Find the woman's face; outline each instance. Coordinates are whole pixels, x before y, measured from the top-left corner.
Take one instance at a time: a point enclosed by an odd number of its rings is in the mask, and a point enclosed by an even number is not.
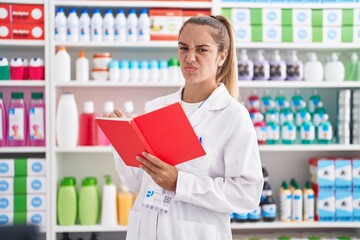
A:
[[[225,58],[225,53],[219,54],[217,44],[210,34],[214,31],[211,27],[189,23],[184,27],[179,37],[178,50],[178,56],[182,73],[187,83],[201,83],[209,80],[215,83],[217,70],[219,66]]]

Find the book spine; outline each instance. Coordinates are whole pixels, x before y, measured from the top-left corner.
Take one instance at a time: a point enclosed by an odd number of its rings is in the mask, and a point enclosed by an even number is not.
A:
[[[154,151],[152,149],[144,136],[141,131],[138,127],[135,121],[132,119],[130,122],[130,124],[139,137],[141,141],[145,147],[146,151],[151,154],[154,155],[155,155]]]

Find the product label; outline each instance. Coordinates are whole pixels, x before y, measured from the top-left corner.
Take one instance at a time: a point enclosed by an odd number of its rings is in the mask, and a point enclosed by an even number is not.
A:
[[[265,204],[263,205],[262,206],[262,213],[263,217],[271,218],[275,218],[276,216],[276,205],[274,204]]]
[[[295,62],[291,63],[288,63],[286,68],[287,78],[289,80],[293,80],[300,79],[300,72],[301,70],[299,65]]]
[[[267,140],[279,140],[279,126],[277,125],[269,125],[271,126],[267,126]]]
[[[295,127],[291,125],[286,125],[288,126],[282,126],[282,131],[281,135],[283,140],[288,140],[295,141],[296,137],[296,131]]]
[[[4,123],[2,122],[3,120],[2,111],[0,111],[0,140],[3,140],[4,138],[3,128],[2,127]]]
[[[314,194],[312,194],[305,192],[304,195],[304,219],[305,221],[314,220],[314,216],[315,212],[314,213],[315,203],[315,198]]]
[[[253,211],[249,213],[248,212],[247,218],[250,220],[257,220],[261,218],[261,210],[260,206],[258,207]]]
[[[9,140],[24,140],[24,109],[22,108],[10,108],[9,113]]]
[[[290,221],[291,219],[291,209],[292,199],[291,193],[281,192],[280,199],[280,219],[283,221]]]
[[[340,159],[335,161],[335,186],[336,190],[351,190],[352,186],[352,182],[353,178],[352,173],[352,169],[351,160],[345,160],[347,159],[341,160]]]
[[[332,129],[331,125],[322,125],[324,126],[320,126],[318,130],[318,139],[321,140],[331,140],[332,138],[333,132],[332,134]]]
[[[336,191],[336,221],[352,221],[353,219],[353,201],[352,192],[350,191]]]
[[[44,138],[44,109],[42,108],[30,108],[29,125],[30,136],[30,140],[43,140]]]
[[[319,220],[320,221],[335,221],[335,209],[336,211],[335,202],[335,197],[334,192],[323,191],[319,191],[318,195],[317,206],[317,212]]]
[[[248,63],[244,62],[242,63],[238,63],[238,76],[239,80],[251,80],[249,65]]]
[[[280,123],[281,125],[288,121],[291,122],[294,120],[294,116],[293,116],[292,112],[287,112],[289,113],[280,113]]]
[[[174,192],[169,191],[162,188],[155,184],[151,184],[148,188],[146,195],[142,204],[142,207],[156,211],[162,213],[168,213],[169,210],[173,199],[174,197]]]
[[[258,126],[260,127],[255,127],[256,132],[258,141],[266,141],[267,133],[267,131],[265,126],[260,126],[262,127]]]
[[[310,125],[308,126],[302,126],[301,129],[300,134],[301,140],[314,140],[315,138],[315,130],[314,126]]]
[[[265,77],[266,77],[265,74],[265,69],[264,64],[262,64],[254,63],[254,79],[257,80],[266,80]]]

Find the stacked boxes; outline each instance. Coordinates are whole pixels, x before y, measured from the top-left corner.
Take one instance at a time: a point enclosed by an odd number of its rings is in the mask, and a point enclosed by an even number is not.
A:
[[[34,224],[41,226],[45,226],[46,206],[46,164],[45,159],[25,158],[19,158],[15,159],[0,159],[0,225],[25,224],[25,223]]]

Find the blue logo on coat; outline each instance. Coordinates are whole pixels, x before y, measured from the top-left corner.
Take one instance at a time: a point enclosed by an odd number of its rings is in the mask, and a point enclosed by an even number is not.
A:
[[[148,198],[154,195],[154,191],[147,191],[146,197]]]

